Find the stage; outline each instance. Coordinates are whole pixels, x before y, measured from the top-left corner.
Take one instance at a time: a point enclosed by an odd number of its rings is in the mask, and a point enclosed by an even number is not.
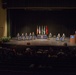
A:
[[[56,38],[42,39],[28,40],[23,40],[11,39],[10,42],[6,42],[5,44],[15,45],[19,45],[30,46],[67,46],[65,45],[70,46],[76,46],[76,44],[70,43],[70,40],[67,36],[67,39],[66,37],[64,41],[59,41],[61,40],[57,41]]]

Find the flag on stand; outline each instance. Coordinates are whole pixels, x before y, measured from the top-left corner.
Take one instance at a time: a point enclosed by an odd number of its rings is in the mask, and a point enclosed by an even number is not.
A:
[[[40,25],[39,27],[39,34],[41,34]]]
[[[46,34],[48,34],[48,27],[46,25]]]
[[[45,34],[45,25],[44,27],[44,36]]]
[[[37,36],[39,34],[38,25],[37,27]]]
[[[43,25],[42,27],[42,36],[43,34]]]

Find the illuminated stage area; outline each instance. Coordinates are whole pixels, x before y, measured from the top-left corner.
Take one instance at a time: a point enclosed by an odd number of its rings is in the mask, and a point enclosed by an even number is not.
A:
[[[59,41],[61,40],[57,41],[56,38],[51,38],[49,39],[42,39],[28,40],[21,40],[11,39],[10,42],[4,43],[7,44],[14,45],[18,45],[31,46],[67,46],[65,45],[70,46],[76,46],[76,44],[70,43],[70,39],[69,38],[65,38],[65,40],[63,41]]]
[[[0,39],[0,75],[4,75],[5,73],[9,75],[17,75],[15,74],[22,75],[38,75],[39,72],[39,75],[48,75],[50,72],[50,74],[62,75],[66,74],[66,75],[70,74],[71,75],[75,73],[75,75],[76,75],[76,5],[74,1],[73,0],[69,1],[65,0],[0,0]],[[1,74],[2,71],[3,74]]]

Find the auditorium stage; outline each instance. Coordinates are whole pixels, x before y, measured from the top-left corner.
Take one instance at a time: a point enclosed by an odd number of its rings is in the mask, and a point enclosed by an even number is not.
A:
[[[65,46],[67,43],[67,46],[76,46],[76,44],[70,43],[70,39],[69,38],[65,38],[65,41],[57,41],[56,38],[51,38],[49,39],[42,39],[28,40],[23,40],[11,39],[10,42],[6,42],[5,44],[15,45],[19,45],[30,46]]]

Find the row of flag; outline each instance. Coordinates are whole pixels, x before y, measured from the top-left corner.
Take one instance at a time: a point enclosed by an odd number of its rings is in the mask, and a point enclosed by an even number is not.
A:
[[[37,35],[40,34],[44,35],[42,34],[46,35],[44,34],[48,35],[48,27],[46,26],[37,26]]]

